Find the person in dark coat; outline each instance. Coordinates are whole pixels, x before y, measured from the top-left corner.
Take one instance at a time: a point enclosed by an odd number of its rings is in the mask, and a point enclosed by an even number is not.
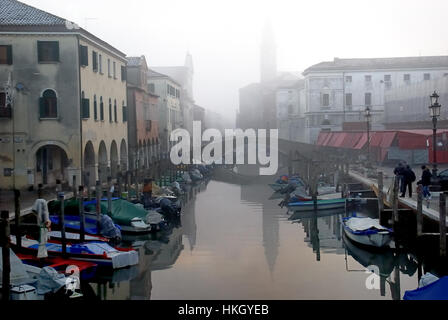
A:
[[[408,164],[404,169],[403,172],[403,182],[404,188],[403,186],[401,197],[405,197],[406,189],[410,190],[409,191],[409,196],[411,199],[412,195],[412,184],[416,179],[415,173],[413,171]]]
[[[429,186],[431,183],[432,174],[431,173],[429,169],[424,165],[422,165],[421,168],[422,170],[422,174],[420,182],[421,182],[423,191],[423,197],[428,200],[431,199],[431,194],[429,191]]]
[[[406,192],[402,190],[405,188],[404,187],[403,178],[403,173],[405,168],[401,160],[395,168],[393,172],[398,180],[399,184],[399,189],[402,194]]]

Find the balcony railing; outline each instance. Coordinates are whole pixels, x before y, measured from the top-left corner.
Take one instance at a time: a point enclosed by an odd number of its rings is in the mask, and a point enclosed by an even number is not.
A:
[[[11,118],[12,116],[12,108],[10,107],[0,107],[0,118]]]

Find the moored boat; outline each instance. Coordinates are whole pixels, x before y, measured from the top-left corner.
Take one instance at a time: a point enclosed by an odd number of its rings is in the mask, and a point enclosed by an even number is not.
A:
[[[104,242],[85,242],[87,243],[75,244],[66,244],[66,254],[70,259],[88,261],[98,264],[99,266],[110,267],[116,269],[138,264],[138,253],[132,249],[120,249],[111,247],[110,245]],[[20,252],[26,254],[37,255],[39,245],[38,241],[26,237],[22,237],[22,247],[20,248]],[[60,243],[47,243],[46,246],[49,257],[63,257],[62,246]],[[14,247],[16,244],[16,237],[11,235],[11,243]]]
[[[379,248],[388,246],[392,239],[392,235],[393,231],[390,229],[380,225],[377,219],[373,219],[368,217],[343,217],[342,222],[344,227],[344,231],[347,237],[351,240],[357,243],[368,246],[377,247]]]
[[[338,198],[334,199],[318,199],[317,202],[317,210],[331,210],[336,209],[345,208],[346,203],[346,199],[344,198]],[[292,210],[293,211],[310,211],[314,210],[314,202],[312,201],[298,201],[300,202],[296,202],[288,203],[288,209]]]

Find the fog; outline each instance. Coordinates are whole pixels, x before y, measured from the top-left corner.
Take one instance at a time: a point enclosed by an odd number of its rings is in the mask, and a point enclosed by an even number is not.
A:
[[[70,1],[66,0],[23,0],[23,2],[75,22],[92,33],[108,42],[129,56],[145,54],[149,66],[183,65],[187,50],[192,54],[194,65],[194,97],[197,104],[209,110],[213,110],[233,119],[238,108],[238,88],[259,80],[259,50],[262,26],[268,19],[273,24],[277,45],[277,62],[279,71],[301,71],[313,64],[335,58],[440,55],[448,55],[448,30],[444,24],[448,19],[448,1],[442,0],[413,1],[408,0],[370,1],[355,0],[351,1],[316,0],[312,1],[284,0],[269,1],[249,0],[212,1],[208,0],[173,1],[154,1],[132,0],[123,1],[87,0]]]

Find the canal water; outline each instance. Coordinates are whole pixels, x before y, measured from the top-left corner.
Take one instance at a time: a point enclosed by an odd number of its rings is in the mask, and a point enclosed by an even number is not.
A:
[[[139,265],[103,276],[94,283],[85,284],[96,299],[309,299],[401,299],[405,291],[418,287],[417,264],[411,254],[396,255],[392,252],[371,252],[361,249],[344,239],[340,221],[345,212],[314,216],[293,216],[277,205],[282,199],[272,199],[273,192],[265,182],[248,185],[239,185],[210,180],[190,189],[184,200],[181,221],[165,234],[140,237],[127,237],[124,245],[132,245],[139,251],[140,259]],[[369,215],[376,210],[375,205],[358,203],[350,206],[348,210]],[[372,273],[366,268],[370,266],[376,273]]]

